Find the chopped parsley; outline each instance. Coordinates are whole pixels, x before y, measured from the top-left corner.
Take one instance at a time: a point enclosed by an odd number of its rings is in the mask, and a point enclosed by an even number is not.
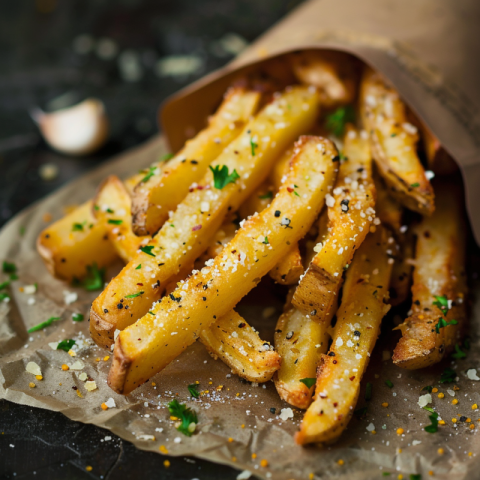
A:
[[[140,250],[144,253],[153,257],[155,257],[155,254],[152,253],[154,246],[149,245],[151,246],[144,246],[140,247]]]
[[[107,223],[117,225],[121,225],[123,222],[123,220],[119,219],[108,219]]]
[[[353,107],[349,105],[349,106],[340,107],[330,114],[326,116],[325,123],[325,127],[338,138],[342,137],[345,130],[346,124],[355,120],[355,115]]]
[[[414,183],[410,185],[412,188],[416,188],[420,186],[421,185],[417,182],[415,183]]]
[[[187,407],[185,404],[181,404],[175,399],[168,403],[168,408],[171,415],[178,418],[182,422],[176,429],[185,435],[190,437],[195,430],[198,421],[196,412]]]
[[[105,269],[100,267],[100,270],[95,262],[93,264],[86,267],[87,272],[87,276],[83,280],[80,285],[88,291],[99,290],[103,288],[104,284]]]
[[[429,414],[429,418],[431,422],[431,424],[426,426],[424,430],[429,433],[436,433],[438,430],[438,413],[432,411],[430,416]]]
[[[454,382],[457,375],[455,371],[449,368],[447,368],[441,375],[441,377],[439,381],[439,383],[452,383]]]
[[[254,142],[252,137],[250,137],[250,141],[251,153],[252,156],[255,156],[255,149],[258,148],[258,144]]]
[[[76,342],[72,339],[67,339],[58,343],[56,350],[63,350],[67,352],[69,351]]]
[[[235,169],[233,171],[230,175],[228,172],[228,168],[225,164],[221,166],[217,165],[215,167],[209,166],[209,167],[213,174],[214,180],[214,188],[221,190],[230,183],[234,183],[240,177]]]
[[[371,400],[372,396],[372,383],[369,382],[366,384],[365,399],[367,401]]]
[[[300,382],[304,384],[307,388],[311,388],[316,382],[316,378],[302,378],[304,379],[300,379]]]
[[[55,322],[61,320],[61,318],[59,317],[50,317],[49,319],[36,325],[27,330],[28,333],[32,333],[43,329],[51,325]]]
[[[457,343],[455,346],[455,354],[454,352],[451,356],[456,359],[461,359],[466,357],[466,353],[465,352],[461,350],[460,346]]]
[[[84,320],[84,315],[80,313],[73,313],[72,316],[72,320],[76,322],[80,322]]]
[[[259,195],[258,198],[261,199],[272,199],[273,197],[273,193],[272,191],[268,191],[268,192],[262,195]]]
[[[81,223],[74,223],[73,222],[72,229],[73,232],[78,231],[84,231],[84,228],[87,222],[85,221]]]
[[[151,166],[147,169],[149,170],[143,170],[139,173],[146,173],[146,174],[141,180],[141,182],[146,182],[155,175],[159,173],[158,167],[155,165],[156,166]]]
[[[137,270],[141,269],[142,265],[140,263],[135,269]]]
[[[409,479],[412,480],[421,480],[421,474],[410,474]]]
[[[268,245],[269,243],[269,242],[267,235],[262,243]]]
[[[126,299],[135,298],[145,293],[143,292],[145,291],[141,291],[133,294],[127,295],[124,297]]]
[[[159,159],[160,162],[164,162],[169,160],[174,157],[174,154],[172,153],[168,153],[164,155]]]
[[[363,408],[358,409],[354,411],[354,415],[359,419],[364,417],[367,413],[367,407],[363,407]]]
[[[110,208],[107,208],[106,211],[107,213],[112,214],[114,213],[114,210]]]
[[[10,299],[10,297],[9,293],[5,292],[0,292],[0,301],[2,301],[6,299]]]
[[[14,263],[10,263],[6,261],[3,261],[3,265],[2,269],[4,273],[15,274],[17,270],[17,268],[15,264]]]
[[[456,325],[459,323],[454,319],[450,320],[452,321],[447,321],[443,318],[440,318],[438,322],[435,327],[435,330],[437,334],[440,333],[440,329],[450,325]]]
[[[394,384],[389,380],[386,380],[385,383],[388,388],[393,388]]]
[[[190,384],[192,385],[188,385],[188,390],[191,396],[195,398],[197,398],[201,395],[200,394],[198,391],[198,384]]]
[[[153,316],[155,316],[155,313],[153,311],[149,311],[148,313]]]
[[[19,232],[20,236],[24,236],[24,235],[26,231],[26,230],[25,226],[21,226],[19,229]]]
[[[2,283],[0,283],[0,290],[6,289],[10,284],[10,281],[6,281]]]
[[[432,305],[437,306],[442,312],[445,316],[447,313],[449,308],[448,305],[448,300],[446,296],[439,296],[435,295],[435,297],[436,301],[432,302]]]
[[[423,387],[421,391],[428,391],[426,392],[431,393],[433,389],[433,386],[427,386]]]

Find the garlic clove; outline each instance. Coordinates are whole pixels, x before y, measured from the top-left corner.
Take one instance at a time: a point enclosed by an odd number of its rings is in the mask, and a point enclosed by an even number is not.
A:
[[[103,103],[99,100],[94,98],[89,98],[78,104],[49,113],[38,110],[32,113],[32,116],[37,123],[42,134],[46,142],[53,148],[62,153],[70,155],[85,155],[93,152],[103,146],[108,137],[108,132],[109,128],[108,121]]]

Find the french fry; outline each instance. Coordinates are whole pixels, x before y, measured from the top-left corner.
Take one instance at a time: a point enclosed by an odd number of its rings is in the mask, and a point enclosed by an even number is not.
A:
[[[275,377],[275,385],[280,398],[297,408],[304,409],[308,408],[312,400],[313,386],[309,387],[300,380],[308,381],[316,378],[316,370],[322,354],[327,351],[329,337],[326,323],[316,322],[293,307],[291,307],[279,317],[275,331],[274,342],[276,350],[282,359],[281,366]]]
[[[394,351],[393,358],[394,364],[404,369],[416,369],[426,367],[438,362],[453,348],[466,321],[466,306],[464,300],[466,295],[465,252],[466,245],[464,216],[461,204],[463,200],[462,194],[449,183],[436,183],[436,209],[433,215],[424,219],[415,228],[417,239],[415,254],[415,266],[413,274],[412,299],[412,313],[399,328],[403,334]],[[446,316],[441,309],[432,303],[437,301],[435,296],[445,297],[452,303]],[[442,327],[443,322],[451,322],[454,320],[458,323]]]
[[[261,383],[270,380],[275,372],[280,368],[281,358],[269,343],[261,340],[257,332],[235,311],[231,311],[220,318],[208,328],[201,331],[199,338],[213,358],[219,358],[241,377],[249,381]]]
[[[401,231],[400,230],[403,224],[403,217],[404,209],[396,199],[391,196],[383,181],[378,174],[374,174],[374,182],[377,195],[376,198],[376,215],[380,220],[382,224],[388,227],[398,236],[402,236]]]
[[[240,206],[239,211],[240,218],[245,219],[254,214],[263,211],[271,202],[277,190],[276,190],[268,179],[258,187],[252,195]]]
[[[413,235],[406,233],[408,234],[402,236],[398,251],[395,260],[392,271],[390,287],[390,305],[395,306],[400,305],[409,298],[413,266],[412,262],[414,255],[415,240]]]
[[[388,301],[388,287],[392,266],[387,253],[389,232],[380,225],[373,234],[369,234],[357,252],[347,272],[343,292],[342,303],[337,314],[337,321],[329,354],[322,357],[322,362],[318,369],[314,402],[309,407],[304,417],[300,430],[295,437],[296,443],[301,444],[331,442],[338,438],[347,425],[353,413],[359,393],[361,381],[380,330],[381,320],[390,308],[383,302]]]
[[[277,283],[284,285],[292,285],[297,284],[301,276],[304,272],[304,267],[302,262],[302,258],[298,244],[296,244],[291,247],[291,248],[286,254],[269,273],[269,276]]]
[[[387,84],[379,74],[366,67],[361,84],[360,107],[362,119],[365,129],[369,132],[372,143],[372,154],[381,175],[387,184],[391,193],[403,205],[412,210],[425,215],[431,215],[434,209],[434,192],[416,152],[416,146],[418,139],[417,127],[407,122],[404,104],[395,90]]]
[[[126,262],[133,258],[141,246],[148,244],[151,236],[139,237],[133,234],[132,228],[131,205],[131,198],[126,188],[117,176],[111,175],[100,185],[96,197],[94,198],[93,213],[98,223],[106,226],[111,243],[121,258]]]
[[[195,341],[201,331],[232,310],[241,298],[248,293],[288,250],[290,245],[300,239],[308,230],[320,211],[327,192],[333,185],[336,175],[336,162],[331,162],[338,154],[333,144],[326,140],[315,137],[300,137],[287,180],[269,208],[248,220],[220,255],[215,258],[202,271],[197,271],[169,296],[165,297],[151,308],[153,315],[148,314],[119,334],[115,343],[114,358],[108,379],[109,385],[117,392],[127,394],[161,370]],[[288,188],[292,184],[297,185],[298,196],[293,195]]]
[[[344,269],[348,268],[356,249],[360,246],[368,232],[375,216],[375,189],[372,178],[372,164],[368,140],[353,128],[349,127],[345,136],[344,154],[347,159],[340,164],[338,178],[332,195],[327,195],[329,225],[328,234],[323,244],[319,243],[314,249],[317,253],[310,263],[293,296],[293,305],[304,314],[319,321],[326,321],[342,283]]]
[[[106,225],[98,224],[92,214],[93,201],[88,201],[42,231],[37,240],[37,250],[44,261],[49,271],[54,276],[69,281],[83,277],[87,272],[86,267],[95,263],[101,268],[113,262],[117,257],[117,253],[110,243],[108,236],[108,229]]]
[[[195,182],[201,181],[211,162],[220,155],[227,145],[239,136],[248,121],[255,112],[261,99],[261,93],[237,88],[233,88],[228,91],[222,104],[215,115],[210,118],[208,127],[191,140],[187,142],[182,150],[164,166],[162,170],[154,170],[139,183],[134,192],[132,204],[133,224],[134,233],[138,235],[153,235],[158,231],[169,217],[169,212],[174,211],[191,189],[195,187]]]
[[[261,340],[257,332],[233,310],[229,315],[222,317],[209,328],[201,332],[200,340],[214,358],[220,358],[238,375],[252,382],[264,382],[270,380],[275,371],[280,367],[281,360],[279,356],[268,343]],[[142,242],[147,242],[152,237],[138,237],[134,235],[131,226],[130,197],[123,184],[116,176],[109,176],[100,187],[94,202],[95,207],[93,211],[98,221],[107,224],[112,244],[122,258],[127,262],[136,255],[138,249]],[[186,278],[192,270],[192,266],[186,266],[166,288],[167,295],[174,291],[177,286],[177,282]],[[235,224],[231,223],[225,227],[228,229]],[[229,234],[234,237],[235,231]]]
[[[301,132],[309,129],[317,116],[318,108],[318,94],[304,87],[294,87],[280,95],[247,124],[243,133],[227,147],[214,163],[213,169],[226,169],[229,176],[236,172],[241,176],[221,189],[215,188],[215,181],[212,172],[208,172],[198,187],[186,197],[169,220],[152,240],[110,283],[92,305],[90,326],[92,338],[100,345],[109,347],[113,343],[115,329],[122,330],[147,313],[151,308],[152,303],[160,299],[163,288],[182,267],[191,263],[205,250],[229,211],[236,211],[239,206],[264,179],[276,158]]]
[[[346,54],[338,52],[323,52],[311,51],[292,54],[289,58],[294,73],[300,82],[308,85],[312,85],[319,89],[320,95],[321,103],[327,107],[331,107],[350,103],[354,100],[356,92],[356,86],[355,77],[351,62]]]

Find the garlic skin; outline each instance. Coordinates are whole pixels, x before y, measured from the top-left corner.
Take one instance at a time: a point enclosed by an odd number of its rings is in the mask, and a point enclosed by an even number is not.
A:
[[[64,154],[80,156],[89,154],[99,149],[107,141],[109,126],[103,102],[94,98],[90,98],[73,106],[48,113],[38,110],[32,112],[32,116],[37,123],[42,134],[46,142],[54,149]]]

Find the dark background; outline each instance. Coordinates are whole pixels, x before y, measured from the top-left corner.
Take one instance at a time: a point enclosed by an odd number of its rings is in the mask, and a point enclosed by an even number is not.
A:
[[[229,61],[244,44],[252,41],[301,2],[295,0],[0,0],[0,226],[23,208],[115,154],[144,141],[157,131],[157,109],[165,98],[179,89]],[[167,469],[162,465],[165,457],[140,451],[112,434],[112,441],[102,442],[107,432],[99,428],[70,421],[63,415],[0,401],[0,479],[112,479],[147,478],[190,480],[236,479],[237,472],[229,468],[191,459],[170,458],[171,466]],[[63,156],[49,149],[40,136],[29,114],[35,108],[50,109],[53,100],[64,94],[73,102],[92,96],[104,101],[111,125],[110,139],[102,149],[89,157],[77,158]],[[172,56],[196,67],[180,75],[165,70],[165,60]],[[45,180],[40,173],[43,165],[55,166],[59,172],[54,179]]]

